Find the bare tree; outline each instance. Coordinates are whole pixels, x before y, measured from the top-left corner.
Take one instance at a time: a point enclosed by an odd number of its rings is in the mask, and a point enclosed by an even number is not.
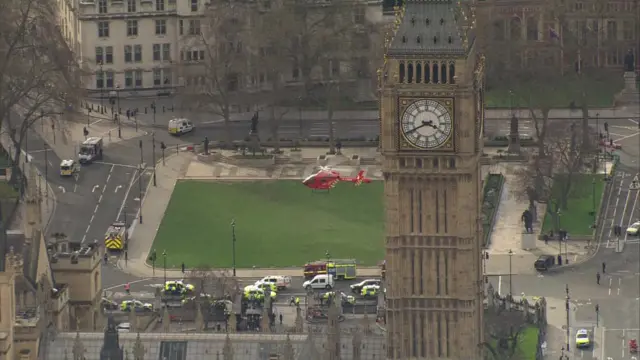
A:
[[[240,284],[237,279],[231,275],[227,270],[214,270],[208,267],[199,267],[189,271],[186,275],[186,279],[196,287],[197,291],[196,298],[202,293],[210,295],[216,299],[233,299],[236,294],[240,292]]]
[[[549,205],[546,210],[556,218],[559,209],[567,210],[569,206],[569,198],[575,178],[580,174],[589,171],[587,161],[592,155],[587,149],[591,149],[591,145],[583,146],[583,139],[592,141],[594,136],[582,136],[584,129],[575,122],[569,123],[554,120],[548,127],[548,132],[541,146],[541,152],[533,155],[527,166],[520,169],[517,174],[520,186],[519,192],[525,192],[531,188],[535,193],[535,200]]]
[[[179,73],[183,80],[183,88],[179,93],[182,103],[190,108],[194,108],[215,114],[223,118],[226,132],[226,142],[230,144],[232,140],[230,127],[231,115],[234,106],[247,105],[247,100],[243,91],[244,79],[248,69],[247,54],[245,47],[246,32],[250,13],[246,3],[223,0],[216,0],[208,5],[199,27],[189,27],[189,37],[186,41],[181,51],[181,59],[177,62]],[[196,48],[203,50],[192,51]]]
[[[59,17],[57,2],[52,0],[29,0],[23,1],[9,0],[0,14],[0,101],[0,123],[3,133],[7,134],[13,146],[14,156],[14,171],[19,166],[22,146],[27,134],[27,130],[37,121],[44,117],[59,116],[73,104],[72,99],[80,98],[79,67],[75,60],[75,55],[66,43],[57,22]],[[12,172],[12,182],[16,180],[13,174],[18,174],[17,170]]]
[[[522,332],[527,326],[522,314],[519,310],[498,308],[485,311],[484,323],[486,338],[484,345],[493,360],[515,360],[520,359],[522,355],[518,351],[519,340]]]

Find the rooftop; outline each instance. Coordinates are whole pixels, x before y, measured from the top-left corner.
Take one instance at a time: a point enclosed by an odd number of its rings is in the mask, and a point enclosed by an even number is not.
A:
[[[457,12],[457,4],[451,0],[406,0],[404,14],[388,50],[388,55],[426,55],[431,54],[454,55],[458,56],[466,54],[467,48],[461,35],[461,28],[458,23]]]

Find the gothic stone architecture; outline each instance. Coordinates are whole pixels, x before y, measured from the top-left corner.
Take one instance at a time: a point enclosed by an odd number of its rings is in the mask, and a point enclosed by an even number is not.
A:
[[[397,12],[394,31],[387,39],[385,65],[380,71],[381,150],[383,157],[386,215],[387,359],[481,359],[483,337],[482,320],[481,224],[479,216],[481,205],[481,169],[479,162],[482,148],[484,57],[476,55],[474,29],[475,21],[474,8],[463,9],[451,0],[410,0]]]

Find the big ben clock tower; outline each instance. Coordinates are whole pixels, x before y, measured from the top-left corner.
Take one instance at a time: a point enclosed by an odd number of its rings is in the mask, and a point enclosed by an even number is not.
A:
[[[405,0],[405,6],[397,11],[394,31],[386,42],[385,64],[379,72],[381,130],[380,149],[383,155],[383,171],[385,180],[387,299],[387,359],[446,359],[469,360],[482,359],[483,325],[483,282],[481,262],[481,168],[479,162],[482,151],[484,58],[475,54],[473,33],[475,23],[473,9],[462,9],[458,3],[450,0]]]

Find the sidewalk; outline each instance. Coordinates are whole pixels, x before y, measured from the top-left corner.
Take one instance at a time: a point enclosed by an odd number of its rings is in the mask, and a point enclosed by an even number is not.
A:
[[[118,126],[109,120],[100,119],[88,125],[71,121],[61,122],[50,118],[46,118],[41,121],[41,124],[36,124],[32,127],[47,143],[50,148],[62,159],[73,159],[77,157],[79,145],[85,140],[84,131],[85,127],[89,132],[89,136],[99,136],[103,137],[105,146],[147,134],[141,130],[137,132],[132,128],[124,126],[121,127],[122,138],[118,138]]]
[[[177,179],[184,177],[194,157],[191,152],[183,152],[166,159],[164,167],[161,163],[156,167],[157,187],[149,185],[142,203],[143,223],[139,224],[136,219],[130,229],[130,236],[131,242],[128,252],[128,259],[126,263],[122,258],[118,262],[118,267],[123,271],[138,277],[152,277],[153,270],[146,262],[158,229],[167,207]],[[257,268],[255,269],[236,269],[237,278],[259,278],[270,275],[301,276],[301,268],[283,268],[263,269]],[[358,270],[358,275],[364,277],[380,276],[380,270],[376,267],[369,268],[361,266]],[[178,278],[184,276],[180,270],[167,270],[167,277]],[[181,264],[168,264],[169,268],[175,269],[179,268]],[[156,270],[156,275],[162,273]],[[159,253],[162,249],[156,249]]]
[[[538,257],[543,254],[556,255],[560,252],[558,241],[549,241],[547,245],[542,241],[536,240],[537,248],[528,250],[521,249],[521,238],[524,230],[521,218],[523,212],[528,206],[527,200],[519,199],[514,195],[515,191],[519,190],[516,186],[518,180],[515,173],[519,164],[500,163],[491,168],[491,173],[502,173],[505,177],[505,181],[494,227],[490,237],[489,258],[486,262],[486,275],[525,274],[536,274],[533,264]],[[582,242],[573,243],[569,242],[567,251],[562,245],[562,254],[568,253],[570,263],[582,260],[587,256],[586,244]],[[537,210],[538,214],[538,222],[534,223],[534,229],[538,228],[546,210],[540,206]],[[509,250],[513,252],[510,260]],[[534,235],[538,232],[534,230]]]
[[[601,120],[624,118],[634,118],[638,116],[638,110],[633,107],[622,107],[618,108],[599,108],[589,109],[589,116],[595,119],[597,113]],[[301,110],[297,108],[281,108],[277,111],[285,112],[281,120],[298,120],[317,121],[327,119],[327,110]],[[345,120],[363,121],[379,119],[379,110],[342,110],[333,112],[333,117],[336,121]],[[525,108],[513,109],[490,109],[485,109],[485,119],[493,120],[500,119],[510,119],[514,113],[519,119],[531,119],[532,117],[529,109]],[[549,113],[549,118],[554,119],[579,119],[582,115],[581,109],[573,110],[567,109],[552,109]],[[215,121],[221,119],[220,116],[213,114],[208,115],[203,113],[194,111],[190,112],[186,110],[175,108],[175,116],[182,114],[188,117],[192,115],[198,118],[208,117],[208,120]],[[251,111],[249,112],[240,112],[232,113],[230,117],[232,121],[249,121],[255,112]],[[139,119],[145,123],[149,123],[152,115],[150,113],[144,114],[143,109],[139,109]],[[94,99],[85,101],[97,108],[99,105],[99,101]],[[106,101],[107,115],[111,118],[110,106]],[[157,114],[167,117],[160,110]],[[91,116],[98,116],[96,112],[92,112]],[[127,107],[122,106],[123,114]],[[85,115],[88,111],[83,108]],[[541,116],[539,110],[537,116]]]

